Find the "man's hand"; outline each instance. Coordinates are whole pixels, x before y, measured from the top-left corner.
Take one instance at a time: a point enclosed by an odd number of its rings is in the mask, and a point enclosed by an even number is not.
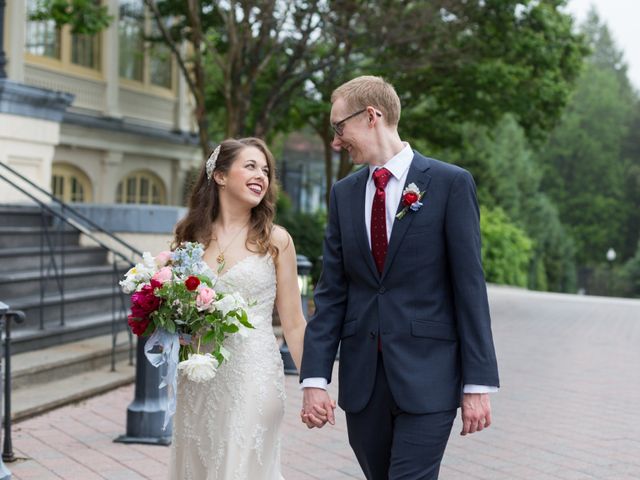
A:
[[[491,409],[489,395],[487,392],[480,394],[464,394],[462,402],[462,413],[463,427],[460,435],[465,435],[481,431],[491,425]]]
[[[308,428],[323,427],[328,421],[331,425],[335,424],[334,410],[336,407],[335,401],[331,399],[326,390],[319,388],[314,388],[308,387],[303,389],[303,407],[301,413],[301,421],[306,424]]]

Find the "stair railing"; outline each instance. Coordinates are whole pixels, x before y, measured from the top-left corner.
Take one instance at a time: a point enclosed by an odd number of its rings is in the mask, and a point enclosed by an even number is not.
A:
[[[3,162],[0,162],[0,179],[27,197],[39,206],[41,214],[40,265],[40,292],[39,329],[45,329],[44,310],[46,301],[47,279],[54,279],[60,299],[60,326],[65,327],[65,292],[64,279],[65,259],[64,236],[69,230],[64,227],[68,226],[84,235],[100,247],[111,254],[113,267],[112,274],[112,327],[111,370],[115,372],[117,336],[119,331],[118,319],[126,318],[128,312],[127,297],[118,287],[118,281],[125,266],[129,267],[143,257],[142,253],[136,248],[102,227],[69,205],[54,196]],[[133,366],[133,336],[127,327],[129,348],[129,364]],[[49,232],[48,215],[57,220],[54,225],[57,229],[55,237]],[[118,249],[108,245],[95,235],[95,231],[102,234],[119,247]],[[7,173],[25,183],[31,190],[24,188],[8,177]],[[41,200],[36,194],[44,196],[53,206]],[[59,245],[59,255],[56,255],[56,245]],[[118,260],[124,262],[119,265]]]

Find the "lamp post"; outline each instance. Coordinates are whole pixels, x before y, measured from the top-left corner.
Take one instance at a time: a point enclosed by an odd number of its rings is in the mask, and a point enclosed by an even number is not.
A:
[[[7,61],[6,56],[4,50],[4,20],[5,12],[6,0],[0,0],[0,80],[7,77],[5,68]]]
[[[305,319],[308,319],[308,298],[310,286],[310,274],[312,266],[311,262],[303,255],[297,255],[297,273],[298,283],[301,295],[302,309]],[[285,374],[292,375],[297,375],[298,373],[287,345],[286,340],[284,340],[280,348],[280,352],[282,357]]]
[[[0,457],[0,480],[10,480],[12,477],[12,475],[5,465],[1,456]],[[2,321],[10,322],[11,320],[9,318],[5,318],[5,314],[8,312],[9,308],[6,304],[0,302],[0,332],[2,325]],[[2,373],[1,362],[0,365],[0,385],[2,382]],[[0,342],[0,363],[2,358],[2,345]],[[4,431],[5,437],[8,435],[8,431]],[[1,403],[1,396],[0,399],[0,411],[2,406]],[[0,0],[0,7],[2,7],[2,0]]]
[[[610,296],[611,294],[611,283],[613,276],[612,271],[613,267],[613,263],[615,260],[617,255],[615,251],[611,246],[606,253],[606,258],[609,263],[607,289],[607,295]]]

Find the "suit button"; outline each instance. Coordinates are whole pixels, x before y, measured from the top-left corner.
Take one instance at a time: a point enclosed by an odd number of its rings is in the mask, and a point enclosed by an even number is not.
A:
[[[380,294],[384,294],[386,291],[386,289],[383,285],[381,288],[380,286],[379,293]]]
[[[376,337],[376,332],[374,331],[370,331],[370,335],[371,339],[375,339]]]

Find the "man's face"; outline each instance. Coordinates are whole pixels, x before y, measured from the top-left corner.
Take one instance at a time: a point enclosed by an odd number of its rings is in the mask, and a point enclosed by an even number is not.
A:
[[[344,148],[349,154],[354,164],[360,164],[367,163],[367,145],[370,141],[371,130],[367,127],[368,123],[369,114],[366,110],[362,111],[350,111],[346,103],[342,98],[338,98],[333,104],[331,109],[330,120],[338,131],[334,133],[334,137],[331,145],[337,151]]]

